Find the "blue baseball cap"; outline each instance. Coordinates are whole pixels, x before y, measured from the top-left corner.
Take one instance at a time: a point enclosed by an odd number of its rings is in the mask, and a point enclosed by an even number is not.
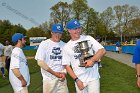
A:
[[[78,20],[74,19],[74,20],[69,21],[66,26],[69,30],[70,29],[80,28],[81,26]]]
[[[55,24],[53,25],[52,26],[52,32],[57,33],[61,33],[62,35],[63,31],[63,28],[61,24]]]
[[[27,37],[22,34],[20,33],[15,33],[12,37],[12,42],[15,43],[20,39]]]

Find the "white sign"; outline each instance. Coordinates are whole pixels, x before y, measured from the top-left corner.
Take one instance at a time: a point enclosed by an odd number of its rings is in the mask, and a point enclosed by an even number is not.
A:
[[[30,46],[37,46],[43,41],[47,39],[46,37],[30,37]]]

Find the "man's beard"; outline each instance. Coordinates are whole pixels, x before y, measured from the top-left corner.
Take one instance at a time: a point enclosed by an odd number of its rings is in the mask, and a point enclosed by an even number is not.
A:
[[[25,43],[21,45],[24,47],[27,45]]]

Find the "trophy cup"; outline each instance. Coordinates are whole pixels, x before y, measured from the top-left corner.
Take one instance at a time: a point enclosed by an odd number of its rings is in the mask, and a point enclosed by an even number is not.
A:
[[[81,56],[80,59],[79,57],[80,63],[79,67],[85,67],[86,63],[85,62],[85,60],[91,59],[90,58],[94,56],[90,54],[89,51],[91,47],[88,46],[88,40],[87,40],[85,41],[78,42],[80,53],[81,51]]]

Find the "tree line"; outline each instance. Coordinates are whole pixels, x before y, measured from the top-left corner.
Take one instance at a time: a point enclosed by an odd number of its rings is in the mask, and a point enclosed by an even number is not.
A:
[[[92,36],[96,38],[98,36],[99,36],[103,39],[101,40],[113,40],[111,39],[115,37],[119,37],[122,35],[124,41],[126,40],[124,39],[131,37],[140,36],[140,11],[137,6],[130,6],[126,4],[124,5],[117,5],[113,7],[109,7],[106,9],[101,13],[100,13],[96,11],[92,8],[88,6],[88,4],[87,0],[73,0],[73,2],[69,4],[70,3],[60,1],[51,7],[50,10],[51,10],[50,17],[49,21],[47,21],[41,24],[37,27],[33,27],[28,30],[27,30],[23,27],[20,24],[16,25],[11,24],[8,20],[0,20],[0,40],[3,44],[5,40],[7,40],[11,41],[11,37],[14,33],[19,32],[29,37],[40,37],[44,36],[48,38],[50,37],[50,32],[52,23],[53,24],[58,23],[62,24],[65,29],[62,39],[67,42],[68,41],[70,37],[69,36],[66,28],[65,27],[67,22],[72,19],[78,19],[82,25],[83,33],[83,34],[87,34]]]

